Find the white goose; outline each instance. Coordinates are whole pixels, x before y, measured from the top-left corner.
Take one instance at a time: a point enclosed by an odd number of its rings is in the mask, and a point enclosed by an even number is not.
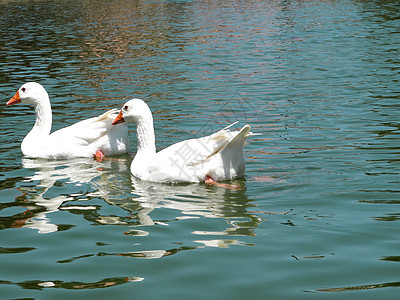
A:
[[[28,82],[21,86],[14,96],[7,102],[7,106],[13,105],[19,103],[29,104],[34,106],[36,117],[35,125],[24,139],[21,145],[22,153],[26,156],[53,159],[66,159],[76,157],[95,157],[101,160],[104,156],[120,154],[127,152],[129,143],[127,126],[123,124],[116,127],[111,124],[113,119],[117,116],[118,110],[114,109],[108,111],[100,116],[91,118],[61,129],[50,134],[52,123],[52,112],[49,97],[43,86],[35,82]]]
[[[247,136],[251,135],[249,125],[245,125],[241,130],[232,132],[228,130],[229,126],[211,135],[203,137],[186,140],[172,145],[156,153],[154,129],[152,114],[149,107],[143,100],[137,99],[133,99],[125,103],[121,111],[112,124],[114,125],[124,122],[136,124],[137,132],[138,149],[131,165],[131,172],[134,176],[144,180],[156,182],[204,182],[227,187],[231,187],[226,184],[219,184],[215,181],[229,180],[243,176],[245,171],[245,163],[242,150],[246,142]]]

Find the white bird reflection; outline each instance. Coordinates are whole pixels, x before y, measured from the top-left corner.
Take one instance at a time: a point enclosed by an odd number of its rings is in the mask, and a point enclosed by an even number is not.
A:
[[[59,226],[50,221],[49,214],[59,211],[61,205],[67,201],[74,200],[76,195],[82,195],[82,193],[75,194],[71,193],[60,194],[54,197],[51,197],[52,192],[50,188],[66,185],[76,188],[87,188],[85,185],[92,182],[94,178],[99,177],[101,181],[102,170],[99,170],[99,164],[95,161],[89,159],[83,158],[74,159],[66,161],[26,158],[22,158],[22,167],[26,169],[32,169],[34,174],[25,178],[22,182],[38,182],[35,187],[23,184],[18,190],[22,193],[27,202],[24,206],[28,209],[23,215],[27,217],[20,218],[14,222],[13,227],[24,227],[38,230],[39,233],[50,233],[60,230]],[[101,166],[102,169],[111,169],[121,172],[125,172],[129,169],[126,163],[119,163],[125,159],[115,160],[111,159],[104,162]],[[78,209],[86,209],[89,207],[79,206]],[[46,193],[50,195],[46,197]],[[107,184],[102,185],[107,187]]]
[[[219,247],[227,247],[230,245],[244,244],[236,239],[215,239],[215,236],[251,236],[256,235],[254,231],[261,221],[261,218],[254,213],[248,211],[248,208],[254,206],[249,200],[246,195],[244,182],[238,181],[242,186],[241,190],[232,190],[201,184],[163,184],[144,181],[131,177],[133,198],[129,199],[114,201],[110,194],[103,196],[105,200],[111,204],[121,207],[131,212],[131,218],[129,222],[125,219],[113,216],[111,219],[106,216],[99,216],[99,223],[107,223],[118,224],[126,226],[141,226],[164,225],[172,221],[192,219],[210,218],[215,219],[219,218],[224,220],[226,225],[222,230],[193,230],[191,234],[205,236],[213,236],[214,238],[210,240],[195,240],[194,242],[198,243],[204,246]],[[159,209],[170,209],[173,220],[159,220],[151,218],[151,213]],[[124,234],[144,236],[150,234],[144,230],[129,230]],[[199,224],[205,224],[199,220]]]
[[[18,189],[22,194],[22,206],[28,210],[17,216],[12,227],[22,227],[34,229],[41,233],[48,233],[68,229],[68,225],[57,225],[57,218],[51,214],[60,210],[81,214],[89,221],[99,224],[121,226],[127,227],[124,235],[135,236],[147,236],[152,233],[147,226],[160,225],[165,226],[172,222],[199,219],[193,224],[198,224],[198,228],[193,228],[191,234],[197,237],[191,241],[200,244],[197,248],[204,247],[228,247],[232,245],[244,245],[239,236],[255,236],[255,230],[262,220],[255,212],[250,211],[254,204],[248,199],[244,182],[239,180],[235,183],[241,185],[241,190],[232,190],[201,184],[163,184],[144,181],[131,177],[129,170],[130,159],[122,158],[105,160],[101,163],[87,159],[75,159],[67,161],[53,161],[37,159],[22,159],[23,167],[33,171],[33,175],[26,177]],[[169,249],[153,250],[143,249],[143,251],[117,254],[131,257],[148,258],[157,258],[175,253],[180,249]],[[93,198],[121,208],[129,213],[107,215],[107,210],[99,209],[99,205],[84,201]],[[210,229],[206,230],[204,218],[218,220],[224,220]],[[158,213],[162,208],[167,211],[160,217]],[[35,186],[23,182],[35,183]]]

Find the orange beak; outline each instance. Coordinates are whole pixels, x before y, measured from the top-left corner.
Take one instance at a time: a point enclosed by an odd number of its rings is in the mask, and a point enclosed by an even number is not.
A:
[[[5,104],[8,106],[10,106],[16,104],[21,103],[21,99],[20,98],[18,90],[15,95]]]
[[[125,121],[122,115],[122,111],[120,111],[117,117],[113,120],[112,125],[120,124],[121,123],[125,122]]]

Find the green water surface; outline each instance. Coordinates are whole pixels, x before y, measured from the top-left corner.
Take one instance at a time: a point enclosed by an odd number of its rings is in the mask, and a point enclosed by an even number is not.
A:
[[[124,1],[0,1],[0,88],[3,104],[0,109],[0,299],[220,299],[399,299],[400,273],[400,158],[400,54],[400,6],[398,1],[299,1]],[[131,177],[129,167],[136,150],[135,128],[130,126],[131,146],[130,154],[99,162],[89,159],[58,161],[24,158],[20,150],[21,141],[35,123],[32,107],[21,105],[6,107],[6,103],[23,83],[36,80],[47,88],[53,107],[53,130],[99,114],[110,108],[120,108],[125,101],[135,97],[145,99],[154,113],[157,149],[182,140],[209,134],[235,121],[252,125],[252,131],[262,134],[251,138],[245,149],[246,177],[234,181],[242,188],[233,190],[199,184],[151,184]]]

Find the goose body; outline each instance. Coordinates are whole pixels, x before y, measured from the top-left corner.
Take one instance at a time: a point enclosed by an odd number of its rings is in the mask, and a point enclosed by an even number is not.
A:
[[[19,103],[29,104],[34,106],[36,117],[35,125],[23,140],[21,146],[21,150],[24,156],[51,159],[67,159],[77,157],[93,157],[99,151],[106,156],[127,153],[129,143],[127,126],[125,125],[114,127],[111,123],[118,113],[117,109],[110,110],[99,116],[84,120],[51,133],[52,119],[52,112],[49,97],[43,86],[34,82],[30,82],[21,86],[15,95],[7,102],[7,106]]]
[[[131,165],[131,172],[134,176],[144,180],[156,182],[203,182],[209,179],[216,181],[220,181],[243,177],[245,170],[245,163],[242,150],[246,142],[247,136],[251,135],[249,125],[245,125],[240,131],[229,131],[229,126],[215,133],[204,137],[185,140],[172,145],[156,153],[154,130],[152,114],[148,106],[143,100],[137,99],[133,99],[125,103],[117,118],[113,122],[113,124],[118,124],[122,122],[135,123],[137,128],[138,149]]]

